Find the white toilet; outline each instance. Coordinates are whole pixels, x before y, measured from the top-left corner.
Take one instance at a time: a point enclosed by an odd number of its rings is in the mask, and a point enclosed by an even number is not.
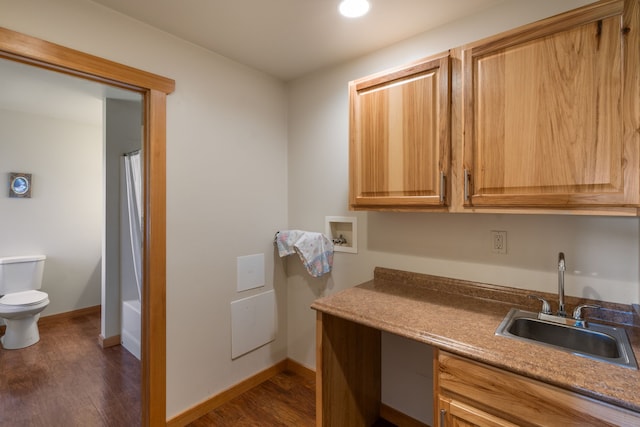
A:
[[[0,338],[3,348],[8,349],[18,349],[30,346],[38,342],[40,338],[37,323],[41,312],[48,306],[49,302],[47,293],[36,290],[41,288],[45,259],[45,255],[35,255],[31,256],[0,257],[0,318],[4,319],[6,326],[5,334]]]

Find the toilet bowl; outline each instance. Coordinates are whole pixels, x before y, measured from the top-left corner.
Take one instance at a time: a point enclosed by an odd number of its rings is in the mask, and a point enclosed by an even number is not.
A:
[[[49,303],[48,295],[44,292],[33,290],[29,290],[6,295],[0,298],[0,318],[4,318],[6,325],[5,334],[0,338],[3,348],[8,349],[17,349],[30,346],[38,342],[40,338],[37,323],[41,312],[46,308]]]
[[[45,257],[41,255],[34,256],[8,257],[0,258],[0,316],[6,324],[5,332],[0,341],[4,349],[18,349],[30,346],[38,342],[40,338],[37,323],[41,313],[49,303],[48,294],[37,290],[41,284]]]

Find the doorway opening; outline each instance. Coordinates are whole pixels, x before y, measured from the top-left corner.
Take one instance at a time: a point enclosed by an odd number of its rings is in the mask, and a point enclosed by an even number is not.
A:
[[[143,130],[144,172],[142,183],[143,228],[142,237],[142,276],[143,280],[141,304],[142,329],[141,346],[141,380],[142,426],[158,426],[166,424],[166,302],[165,298],[166,280],[166,102],[166,96],[174,90],[176,84],[173,80],[87,54],[0,27],[0,58],[26,63],[38,67],[53,70],[137,92],[143,95]]]

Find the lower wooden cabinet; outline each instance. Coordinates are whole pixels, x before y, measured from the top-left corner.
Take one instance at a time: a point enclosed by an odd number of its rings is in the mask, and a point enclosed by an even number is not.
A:
[[[492,415],[477,408],[452,399],[440,397],[438,405],[439,409],[438,414],[439,420],[438,422],[440,426],[472,427],[476,426],[481,427],[517,427],[517,425],[498,417]]]
[[[435,425],[441,427],[463,427],[476,426],[480,427],[531,426],[594,426],[640,426],[640,414],[611,405],[534,380],[493,367],[440,351],[436,361]]]
[[[346,426],[350,427],[371,427],[378,419],[380,412],[381,390],[381,331],[376,329],[332,315],[317,312],[316,335],[316,427]]]

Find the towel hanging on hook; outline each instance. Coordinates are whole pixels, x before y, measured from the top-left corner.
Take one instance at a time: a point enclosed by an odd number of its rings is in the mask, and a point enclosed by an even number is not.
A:
[[[314,277],[319,277],[331,271],[333,260],[334,245],[328,238],[321,233],[298,230],[278,231],[275,236],[275,243],[278,249],[279,256],[282,257],[297,253],[302,262],[310,275]]]

